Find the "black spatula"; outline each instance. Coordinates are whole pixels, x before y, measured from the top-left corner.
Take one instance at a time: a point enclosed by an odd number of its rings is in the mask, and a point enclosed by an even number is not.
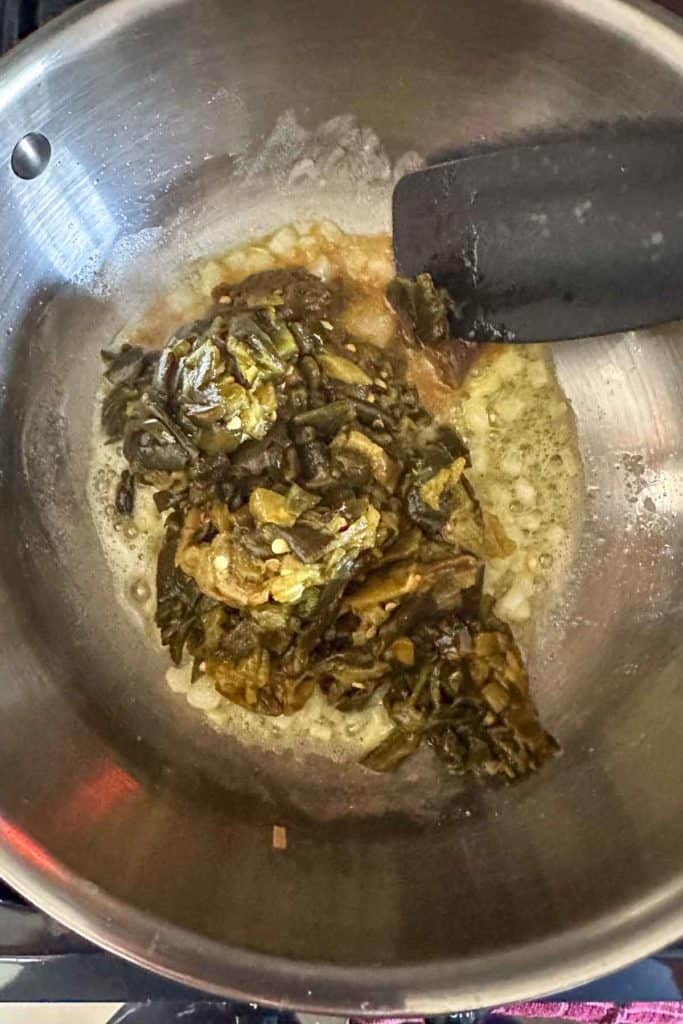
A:
[[[455,297],[461,317],[457,327],[460,336],[481,340],[536,341],[585,337],[652,325],[683,317],[683,123],[651,127],[629,124],[595,128],[579,136],[474,153],[412,173],[397,182],[393,200],[394,249],[400,274],[412,277],[426,271]]]

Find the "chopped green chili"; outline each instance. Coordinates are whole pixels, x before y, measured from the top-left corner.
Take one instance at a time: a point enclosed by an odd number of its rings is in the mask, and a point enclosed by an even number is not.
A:
[[[515,779],[535,770],[557,747],[541,726],[529,693],[527,670],[508,625],[496,618],[482,586],[485,558],[508,556],[514,548],[497,519],[482,508],[468,476],[469,452],[454,429],[435,423],[406,379],[402,343],[387,351],[347,336],[338,319],[344,305],[342,281],[326,284],[302,268],[261,273],[214,291],[215,307],[205,319],[178,332],[159,352],[125,345],[117,355],[105,354],[108,389],[101,412],[106,438],[121,441],[127,464],[118,487],[115,506],[121,515],[133,514],[136,487],[151,486],[166,529],[157,565],[157,625],[175,663],[189,655],[226,698],[262,715],[292,714],[302,708],[316,687],[341,711],[355,710],[381,698],[394,728],[364,759],[364,766],[380,772],[392,770],[424,744],[453,772]],[[388,289],[406,344],[457,348],[450,339],[450,300],[423,274],[414,282],[397,278]],[[472,362],[473,346],[449,361]]]

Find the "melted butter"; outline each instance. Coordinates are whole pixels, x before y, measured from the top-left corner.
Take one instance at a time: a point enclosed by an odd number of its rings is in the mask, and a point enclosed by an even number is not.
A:
[[[424,405],[436,418],[453,423],[469,443],[472,459],[471,479],[483,504],[500,519],[517,548],[510,557],[488,562],[485,587],[496,599],[496,612],[514,627],[520,641],[529,643],[550,593],[561,591],[570,562],[581,513],[583,476],[572,412],[558,384],[546,346],[489,346],[457,393],[438,379],[431,365],[418,353],[411,356],[409,372]],[[175,328],[202,315],[217,284],[238,282],[249,274],[278,267],[305,266],[323,279],[344,276],[348,301],[344,323],[352,334],[385,345],[396,334],[396,319],[383,298],[393,271],[390,237],[344,234],[335,224],[327,222],[287,225],[267,237],[191,267],[186,278],[172,293],[159,299],[144,318],[122,332],[116,341],[161,346]],[[316,693],[295,716],[274,718],[252,714],[221,697],[206,676],[190,685],[190,665],[167,669],[167,685],[208,717],[214,726],[242,740],[276,750],[315,751],[339,761],[355,761],[379,742],[392,726],[379,700],[365,710],[344,715],[331,707]],[[153,621],[155,602],[155,564],[163,529],[149,488],[138,488],[133,521],[117,519],[113,504],[117,481],[124,464],[120,449],[104,443],[99,427],[100,393],[96,399],[88,492],[90,504],[118,598],[150,638],[159,643]]]
[[[472,461],[471,479],[483,504],[498,516],[509,536],[518,548],[509,558],[490,560],[486,573],[486,588],[498,598],[494,611],[513,626],[528,623],[532,628],[549,589],[559,591],[566,580],[580,518],[583,475],[571,408],[558,383],[545,345],[496,347],[467,377],[451,417],[470,446]]]

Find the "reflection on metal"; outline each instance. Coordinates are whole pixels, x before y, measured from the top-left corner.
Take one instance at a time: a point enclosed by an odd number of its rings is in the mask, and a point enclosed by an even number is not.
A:
[[[12,169],[18,177],[29,180],[38,177],[46,168],[51,158],[51,146],[47,137],[38,132],[31,132],[26,135],[17,143],[12,152],[11,163]]]
[[[88,261],[98,260],[110,250],[118,232],[115,214],[109,209],[97,177],[67,145],[60,147],[59,158],[52,161],[48,175],[32,185],[17,188],[13,199],[23,222],[23,230],[34,249],[37,260],[45,261],[51,268],[52,276],[70,281]],[[35,175],[19,175],[24,178]]]

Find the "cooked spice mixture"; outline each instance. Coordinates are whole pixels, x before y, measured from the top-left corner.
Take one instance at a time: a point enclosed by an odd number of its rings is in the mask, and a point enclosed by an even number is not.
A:
[[[558,747],[540,724],[530,694],[526,663],[509,625],[531,621],[535,597],[566,549],[579,466],[567,407],[543,354],[499,347],[482,350],[450,339],[450,301],[425,274],[415,281],[392,279],[388,239],[345,236],[332,224],[284,228],[267,239],[198,268],[184,301],[194,318],[159,347],[149,324],[142,324],[111,352],[106,352],[98,450],[91,482],[94,502],[113,496],[111,514],[121,547],[127,544],[143,562],[125,588],[139,607],[152,607],[156,626],[175,666],[168,682],[219,722],[230,719],[230,706],[246,710],[242,718],[270,719],[281,734],[297,719],[296,740],[329,742],[340,725],[361,763],[375,771],[390,771],[424,745],[452,772],[516,779],[538,768]],[[156,553],[155,589],[139,569]],[[184,303],[177,299],[165,311],[177,319]],[[523,473],[536,460],[534,479]]]

